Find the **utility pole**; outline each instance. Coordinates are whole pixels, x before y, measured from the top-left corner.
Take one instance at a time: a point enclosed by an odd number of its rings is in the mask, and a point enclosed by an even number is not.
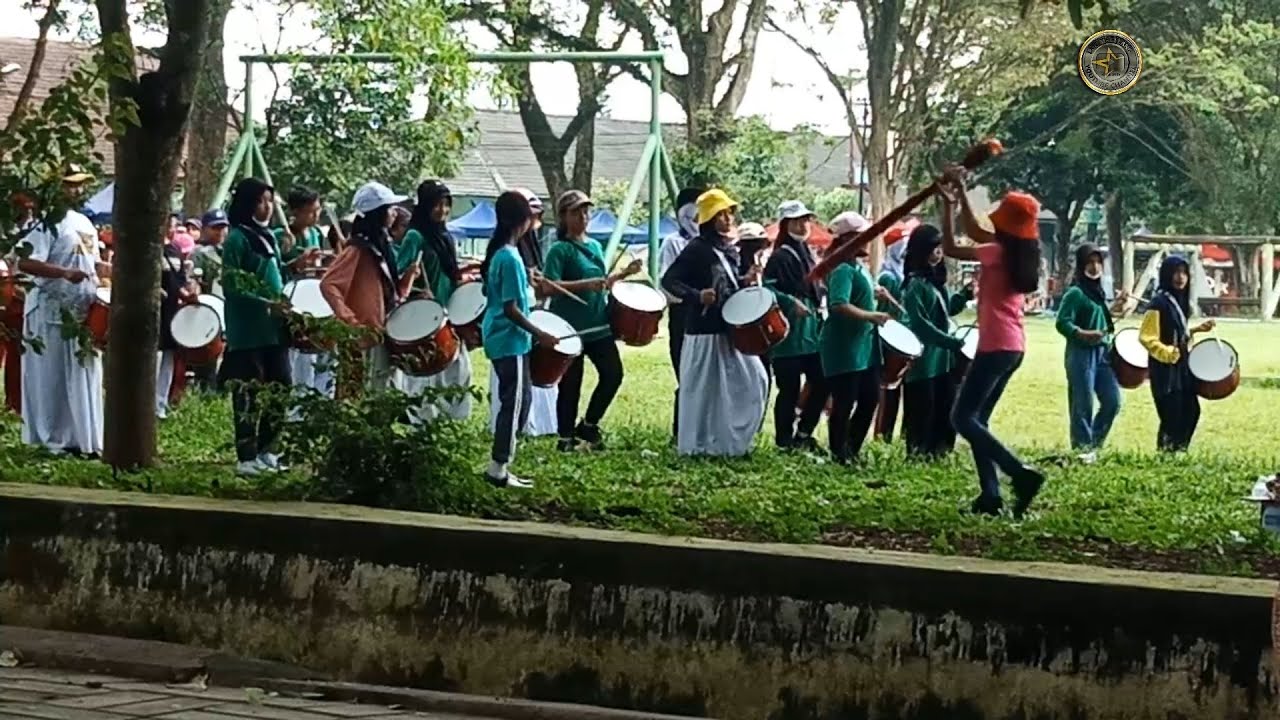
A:
[[[869,138],[869,113],[870,107],[869,98],[858,99],[857,103],[862,109],[862,122],[858,129],[862,138],[859,162],[859,171],[857,180],[855,184],[858,189],[859,197],[859,205],[858,210],[860,214],[865,214],[866,174],[866,149]]]

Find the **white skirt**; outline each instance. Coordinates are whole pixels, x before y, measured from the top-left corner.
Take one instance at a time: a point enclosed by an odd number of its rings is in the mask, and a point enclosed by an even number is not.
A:
[[[522,434],[527,437],[537,437],[554,435],[558,433],[556,414],[556,406],[558,391],[556,387],[545,388],[534,386],[532,390],[532,400],[527,425],[522,430]],[[496,374],[491,367],[489,386],[489,429],[492,434],[496,426],[498,407],[496,400],[498,391]]]
[[[334,398],[334,359],[331,355],[323,353],[304,353],[291,349],[289,353],[290,358],[292,383],[294,387],[312,389],[330,398]]]
[[[454,361],[443,371],[434,375],[422,377],[408,375],[398,370],[395,372],[394,385],[404,393],[411,396],[421,396],[426,388],[453,388],[457,387],[470,388],[472,380],[472,366],[469,352],[463,347]],[[471,395],[468,394],[454,401],[438,400],[434,402],[423,402],[419,408],[413,412],[412,421],[435,419],[437,413],[442,413],[455,420],[463,420],[470,416],[473,402]]]
[[[679,388],[679,423],[677,443],[678,454],[730,457],[743,456],[749,452],[764,421],[769,391],[769,379],[761,359],[738,352],[727,334],[711,335],[686,335],[682,346]]]
[[[78,340],[63,340],[61,324],[45,322],[39,312],[28,312],[25,319],[27,337],[40,337],[44,344],[42,352],[23,353],[21,365],[22,395],[22,438],[24,443],[42,446],[56,454],[73,448],[85,454],[100,454],[103,450],[104,412],[103,371],[101,355],[94,351],[83,361],[76,355],[80,348]]]

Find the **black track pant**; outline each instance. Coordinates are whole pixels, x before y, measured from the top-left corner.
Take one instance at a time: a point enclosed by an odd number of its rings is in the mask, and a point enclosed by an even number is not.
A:
[[[848,462],[859,455],[875,415],[880,391],[880,368],[873,367],[865,370],[828,377],[828,383],[833,405],[829,421],[829,438],[832,454],[837,461]]]

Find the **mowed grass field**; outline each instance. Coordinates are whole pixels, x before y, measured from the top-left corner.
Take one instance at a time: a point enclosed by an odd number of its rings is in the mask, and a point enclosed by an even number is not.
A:
[[[685,459],[674,454],[669,437],[673,380],[664,337],[648,347],[622,350],[627,374],[621,394],[603,424],[610,447],[603,453],[565,455],[546,437],[522,443],[514,469],[538,482],[534,491],[494,491],[476,477],[467,502],[421,510],[749,540],[850,545],[1024,559],[1053,559],[1118,566],[1229,574],[1280,576],[1280,543],[1259,528],[1258,507],[1242,501],[1257,476],[1280,470],[1280,324],[1222,321],[1217,334],[1240,352],[1244,381],[1229,399],[1207,403],[1190,455],[1167,457],[1155,453],[1156,418],[1147,386],[1128,392],[1113,434],[1096,465],[1079,464],[1068,448],[1063,342],[1048,318],[1027,318],[1028,355],[992,419],[995,433],[1046,470],[1050,480],[1027,520],[975,518],[960,512],[976,492],[971,459],[963,440],[953,457],[927,465],[906,460],[901,444],[868,443],[865,464],[853,469],[840,468],[821,458],[775,452],[769,416],[752,457],[734,460]],[[306,474],[247,480],[232,477],[230,407],[224,398],[193,396],[161,426],[161,469],[115,479],[107,467],[90,461],[52,458],[20,445],[16,421],[0,424],[0,475],[4,480],[262,499],[304,499],[309,496]],[[481,401],[470,422],[472,441],[458,451],[474,455],[477,477],[487,457],[483,428],[488,410]],[[476,386],[487,390],[488,367],[480,353],[474,354]]]

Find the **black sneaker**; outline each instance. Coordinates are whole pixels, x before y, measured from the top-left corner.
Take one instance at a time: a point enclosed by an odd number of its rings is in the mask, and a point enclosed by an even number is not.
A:
[[[603,450],[605,446],[602,437],[602,433],[597,425],[589,425],[584,422],[578,425],[576,432],[577,438],[585,443],[593,450]]]
[[[803,452],[816,453],[820,452],[820,447],[817,441],[811,436],[802,436],[796,438],[792,446],[795,449]]]
[[[1016,499],[1013,509],[1014,518],[1021,518],[1040,491],[1045,481],[1044,475],[1036,469],[1028,466],[1024,468],[1018,477],[1011,479]]]
[[[577,442],[576,438],[569,437],[571,438],[560,438],[557,443],[557,451],[564,453],[570,453],[577,450]]]
[[[1003,509],[1003,500],[998,497],[992,499],[982,495],[980,495],[972,501],[969,511],[973,514],[978,515],[985,515],[993,517],[998,517]]]

